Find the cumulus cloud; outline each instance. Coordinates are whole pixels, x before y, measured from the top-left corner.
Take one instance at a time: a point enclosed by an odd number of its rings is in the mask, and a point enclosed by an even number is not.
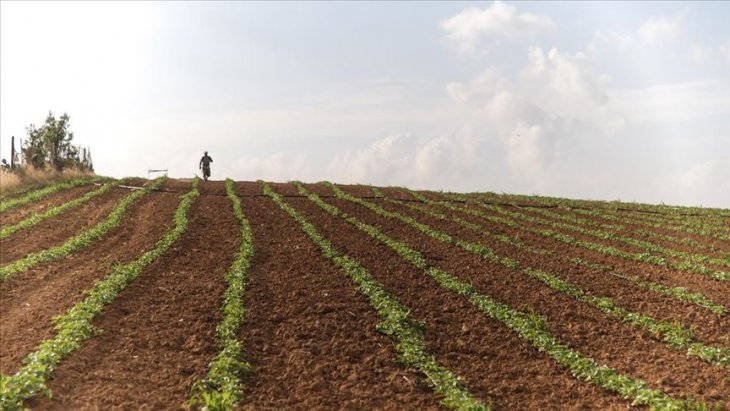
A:
[[[703,199],[708,202],[703,205],[710,206],[726,206],[730,197],[730,181],[727,177],[730,173],[730,163],[725,159],[711,159],[697,163],[682,171],[675,177],[676,187],[676,191],[669,194],[670,202],[683,202],[687,198],[694,198]],[[672,183],[666,186],[673,187]]]
[[[519,13],[516,8],[496,0],[491,6],[485,9],[475,8],[469,8],[442,22],[441,27],[446,33],[446,38],[454,43],[461,52],[471,52],[475,51],[482,37],[489,35],[513,38],[515,37],[537,35],[552,31],[555,25],[549,16],[526,13]]]
[[[628,49],[631,44],[633,39],[630,34],[615,32],[610,32],[606,33],[601,31],[595,33],[593,38],[589,43],[587,47],[587,51],[589,54],[594,56],[602,52],[607,49],[613,49],[621,51]]]
[[[659,17],[652,17],[647,20],[639,27],[638,32],[639,39],[645,44],[652,46],[662,46],[670,43],[679,38],[683,30],[683,18],[681,14],[669,17],[665,16]]]
[[[668,85],[662,85],[633,89],[619,89],[611,92],[612,98],[616,101],[615,107],[629,120],[635,123],[641,123],[650,122],[668,124],[698,120],[715,115],[730,115],[730,85],[727,81],[715,80],[691,82]]]
[[[347,182],[367,182],[376,184],[473,190],[481,188],[532,191],[547,191],[553,183],[555,170],[561,169],[563,160],[571,156],[572,147],[586,138],[600,138],[618,129],[609,126],[621,121],[609,108],[609,98],[605,88],[606,78],[598,74],[584,54],[563,53],[556,49],[545,51],[539,48],[530,48],[527,63],[522,70],[509,73],[490,65],[468,82],[451,82],[445,87],[448,95],[472,113],[470,119],[454,132],[430,138],[419,137],[411,134],[395,134],[378,140],[369,147],[337,154],[327,173]]]
[[[271,181],[310,180],[316,179],[312,166],[313,163],[309,157],[303,154],[295,155],[289,155],[281,153],[276,153],[266,157],[241,157],[231,164],[230,169],[223,169],[219,175],[235,175],[238,179],[249,180],[254,180],[261,179]]]
[[[336,155],[328,167],[327,175],[337,176],[338,181],[349,183],[368,183],[384,185],[406,185],[418,187],[445,187],[458,186],[468,179],[469,173],[476,168],[476,162],[479,157],[476,151],[477,146],[467,133],[454,133],[433,138],[420,138],[408,133],[398,133],[379,139],[366,148],[345,151]]]

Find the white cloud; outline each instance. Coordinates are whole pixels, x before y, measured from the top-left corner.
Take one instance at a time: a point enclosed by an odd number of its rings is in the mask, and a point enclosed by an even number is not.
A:
[[[652,46],[660,46],[668,44],[678,39],[683,30],[683,14],[679,14],[669,17],[665,16],[659,17],[652,17],[647,20],[639,27],[638,32],[639,39],[645,44]]]
[[[588,45],[587,50],[589,54],[594,56],[602,52],[606,49],[615,49],[621,51],[628,49],[631,44],[633,39],[631,35],[617,32],[611,32],[605,33],[598,30]]]
[[[513,38],[515,37],[537,35],[552,31],[554,27],[553,20],[549,16],[526,13],[518,13],[516,8],[496,0],[491,6],[485,9],[475,8],[469,8],[442,22],[441,27],[447,33],[446,38],[455,43],[458,49],[463,52],[475,52],[481,38],[486,35],[500,36]]]
[[[597,73],[586,55],[563,53],[556,49],[546,51],[531,47],[525,68],[510,76],[498,67],[489,66],[467,83],[453,82],[446,86],[447,92],[454,101],[461,103],[473,114],[457,131],[432,138],[419,138],[411,134],[392,135],[375,142],[368,148],[340,153],[330,165],[328,173],[345,182],[365,182],[388,185],[393,184],[429,188],[467,189],[509,187],[513,190],[542,191],[549,189],[556,169],[561,167],[561,160],[570,156],[573,144],[589,138],[602,138],[619,128],[614,125],[622,120],[609,109],[608,94],[605,89],[606,79]]]
[[[722,206],[726,207],[730,198],[730,181],[727,177],[730,173],[730,163],[725,159],[721,160],[717,159],[711,159],[693,165],[686,169],[681,171],[676,177],[675,184],[667,183],[666,187],[675,187],[675,192],[667,194],[670,202],[684,202],[688,198],[704,199],[705,203],[701,203],[696,205],[715,206]]]
[[[417,139],[409,133],[402,133],[385,137],[375,142],[369,148],[341,152],[335,156],[328,168],[328,174],[334,175],[346,182],[375,182],[380,183],[395,179],[409,181],[412,177],[412,165],[415,147],[417,143]]]
[[[730,39],[728,39],[724,44],[719,47],[720,52],[724,57],[727,62],[730,63]]]
[[[312,160],[303,154],[297,155],[288,155],[280,153],[276,153],[266,157],[241,157],[228,168],[224,167],[218,175],[222,176],[235,175],[237,179],[248,180],[254,180],[261,179],[271,181],[281,181],[300,180],[309,181],[317,179],[312,169]]]
[[[667,124],[697,120],[716,115],[730,115],[730,84],[724,81],[716,80],[703,81],[629,89],[615,90],[611,91],[611,97],[615,102],[614,107],[630,121],[634,123],[652,122]]]
[[[366,148],[344,151],[336,155],[327,169],[327,175],[336,176],[337,181],[348,183],[368,183],[384,185],[404,185],[418,187],[450,187],[462,185],[468,179],[470,172],[476,168],[478,159],[477,144],[466,134],[453,133],[436,137],[431,139],[419,138],[409,133],[399,133],[379,139]]]

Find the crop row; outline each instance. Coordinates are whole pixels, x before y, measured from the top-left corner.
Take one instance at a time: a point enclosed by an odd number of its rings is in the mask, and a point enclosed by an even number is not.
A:
[[[614,222],[625,223],[632,223],[638,226],[632,228],[631,232],[641,237],[654,239],[689,246],[701,250],[712,252],[717,251],[718,247],[712,243],[708,244],[683,235],[688,232],[680,227],[671,228],[673,227],[666,222],[656,222],[648,220],[641,220],[629,215],[614,215],[610,213],[591,209],[573,209],[567,208],[566,210],[572,214],[576,214],[594,217],[608,222],[609,223],[598,221],[585,219],[575,220],[573,221],[581,221],[585,220],[586,224],[598,226],[605,228],[613,227],[626,229],[626,226],[610,224]],[[665,234],[651,230],[651,228],[667,229],[677,234],[671,235]],[[645,228],[637,228],[642,225]]]
[[[728,233],[728,215],[701,214],[701,217],[687,216],[691,211],[683,211],[677,208],[667,206],[659,211],[648,208],[636,209],[642,213],[629,212],[622,208],[626,206],[622,203],[610,203],[596,202],[597,205],[586,207],[582,201],[559,199],[552,199],[536,196],[519,196],[507,195],[502,197],[513,199],[520,199],[544,205],[566,208],[581,214],[595,215],[615,221],[627,221],[652,227],[668,229],[682,233],[686,232],[717,239],[730,240]],[[484,197],[478,195],[468,195],[471,199],[479,200]]]
[[[634,275],[624,275],[617,272],[615,266],[589,262],[579,258],[565,258],[554,251],[526,244],[516,236],[493,233],[484,226],[463,219],[457,216],[449,216],[432,210],[416,203],[406,202],[387,197],[378,188],[372,187],[375,196],[389,202],[403,206],[415,211],[440,220],[451,220],[475,232],[527,252],[542,256],[548,256],[574,265],[587,267],[605,272],[611,275],[628,281],[642,288],[669,296],[678,300],[688,302],[707,309],[716,314],[721,315],[727,312],[726,308],[700,293],[690,291],[683,287],[669,287],[665,285],[649,281]],[[450,204],[441,204],[453,211],[459,211],[457,207]],[[431,200],[424,201],[435,203]]]
[[[135,280],[141,271],[171,247],[174,242],[186,231],[188,224],[187,213],[193,201],[199,195],[198,186],[200,181],[196,178],[190,191],[182,196],[174,215],[174,224],[155,245],[152,249],[133,262],[116,267],[104,280],[98,282],[89,290],[84,293],[86,297],[62,315],[54,318],[55,337],[42,342],[36,349],[23,360],[24,366],[13,376],[0,376],[0,409],[11,410],[22,408],[22,402],[41,392],[51,395],[45,386],[46,380],[51,376],[56,366],[69,355],[80,347],[82,342],[92,337],[98,332],[92,324],[92,320],[103,311],[104,307],[114,301],[119,293]]]
[[[105,194],[115,186],[121,183],[119,182],[109,182],[101,187],[73,200],[51,208],[41,213],[35,213],[26,219],[11,226],[5,226],[0,229],[0,239],[5,238],[19,230],[28,228],[40,222],[57,216],[71,209],[79,206],[87,202],[93,198]]]
[[[486,409],[485,405],[473,397],[463,385],[459,377],[439,364],[427,350],[423,339],[422,326],[411,318],[409,309],[401,304],[396,298],[384,290],[383,286],[363,267],[354,259],[336,250],[332,244],[318,232],[314,226],[266,184],[262,182],[264,193],[271,197],[281,209],[298,222],[305,233],[320,249],[323,255],[339,267],[350,280],[354,282],[357,290],[368,298],[369,303],[383,320],[377,325],[377,329],[397,342],[396,349],[402,362],[419,370],[427,376],[427,380],[433,387],[435,392],[444,396],[442,403],[449,408],[475,410]]]
[[[240,247],[231,266],[224,277],[228,285],[223,297],[223,303],[222,308],[223,318],[216,329],[217,338],[221,351],[212,361],[205,379],[197,381],[193,386],[190,404],[200,406],[208,410],[225,410],[234,409],[237,403],[243,399],[243,391],[241,385],[241,376],[245,373],[250,371],[251,366],[242,359],[243,346],[237,335],[245,315],[245,309],[243,303],[243,298],[248,280],[248,273],[254,253],[254,239],[250,225],[243,212],[240,200],[234,191],[234,182],[230,179],[226,179],[226,193],[232,204],[233,212],[239,223],[241,236]]]
[[[82,178],[54,183],[40,189],[32,191],[19,197],[0,200],[0,213],[28,204],[46,197],[54,193],[70,188],[88,184],[101,180],[100,176],[92,179],[86,178]]]
[[[549,218],[560,220],[579,225],[583,227],[589,226],[599,229],[595,231],[602,238],[622,242],[652,251],[663,253],[677,257],[684,257],[695,258],[699,262],[712,262],[717,264],[711,258],[700,255],[685,253],[686,255],[679,253],[675,250],[659,246],[656,244],[630,237],[622,237],[619,232],[626,229],[625,225],[607,223],[585,218],[579,217],[573,214],[565,214],[541,208],[535,208],[529,210],[535,213],[541,214]],[[676,237],[655,232],[650,230],[642,229],[638,229],[631,232],[639,235],[644,238],[656,241],[662,241],[690,246],[696,250],[702,250],[712,252],[718,250],[714,245],[702,243],[691,238],[685,237]],[[715,260],[721,265],[726,265],[730,266],[730,260]],[[517,204],[512,204],[513,207],[524,210],[525,208]],[[601,215],[599,211],[598,216]]]
[[[131,193],[118,202],[107,218],[88,230],[75,236],[68,240],[62,245],[34,253],[32,253],[21,259],[15,261],[0,268],[0,280],[4,280],[18,273],[23,272],[40,263],[52,261],[58,259],[87,246],[100,239],[107,233],[119,225],[130,206],[144,195],[160,186],[164,182],[165,178],[164,176],[157,179],[148,187],[144,189],[135,191]]]
[[[534,202],[545,205],[564,206],[574,208],[586,208],[616,211],[627,211],[642,212],[659,216],[667,216],[671,218],[683,218],[691,216],[717,218],[730,217],[730,211],[726,209],[680,206],[661,205],[637,203],[629,203],[617,201],[583,200],[578,200],[554,197],[518,195],[512,194],[478,193],[471,194],[472,195],[488,195],[496,198]]]
[[[618,393],[626,398],[630,398],[634,404],[648,405],[653,408],[662,409],[686,409],[703,406],[692,400],[685,401],[674,399],[662,392],[648,388],[645,382],[620,374],[610,367],[600,366],[592,359],[562,343],[549,332],[549,326],[543,318],[511,308],[484,294],[479,293],[473,285],[459,279],[450,273],[433,265],[418,251],[395,239],[388,236],[375,227],[361,221],[319,198],[316,194],[309,192],[299,183],[299,191],[313,202],[333,216],[341,218],[390,248],[408,262],[435,280],[440,286],[465,298],[480,311],[503,324],[538,350],[546,353],[557,363],[570,369],[574,376],[596,385]],[[340,191],[339,197],[345,199],[360,199]],[[393,215],[381,208],[379,215]]]
[[[718,347],[709,346],[695,340],[690,329],[673,323],[657,320],[649,316],[628,310],[618,305],[611,299],[607,297],[598,297],[587,293],[574,284],[542,270],[531,267],[523,267],[519,261],[505,256],[501,256],[492,249],[483,245],[462,240],[435,229],[412,218],[393,211],[389,211],[376,204],[351,195],[330,183],[325,183],[334,190],[336,196],[365,207],[384,217],[398,220],[439,241],[449,244],[455,245],[484,259],[517,271],[531,278],[539,280],[553,289],[594,307],[607,314],[659,337],[663,342],[672,347],[685,350],[688,355],[696,356],[712,364],[723,366],[730,366],[730,350]]]
[[[548,238],[552,238],[562,242],[602,253],[606,255],[616,256],[628,260],[647,263],[663,267],[694,272],[719,281],[730,281],[730,273],[723,271],[708,268],[700,264],[688,262],[676,263],[648,253],[634,253],[597,243],[576,238],[570,235],[547,229],[523,226],[518,225],[515,221],[508,218],[491,215],[471,209],[463,209],[470,211],[465,211],[492,222],[509,226],[519,226],[525,230]],[[480,201],[474,201],[462,195],[452,195],[453,198],[459,199],[489,210],[505,213],[511,213]],[[529,222],[537,222],[535,218],[518,213],[512,213],[517,217]],[[420,199],[425,198],[417,193],[413,192]],[[445,204],[449,202],[438,201],[439,204]]]
[[[609,231],[598,229],[592,229],[577,225],[557,222],[543,218],[526,215],[526,213],[512,212],[498,206],[490,206],[490,209],[496,211],[501,214],[528,220],[528,221],[549,226],[556,229],[563,229],[579,233],[588,236],[609,241],[622,243],[640,248],[649,252],[656,253],[675,258],[685,262],[700,264],[705,263],[723,266],[730,267],[730,260],[714,258],[703,255],[685,252],[665,247],[646,241],[636,239],[618,234],[614,230]],[[548,217],[567,219],[574,223],[582,224],[581,220],[576,218],[559,214],[549,210],[540,209],[536,209],[532,211]],[[522,207],[517,208],[524,211]]]

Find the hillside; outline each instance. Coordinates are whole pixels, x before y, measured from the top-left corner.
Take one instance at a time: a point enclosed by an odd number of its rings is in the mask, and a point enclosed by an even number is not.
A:
[[[295,409],[624,409],[642,405],[663,409],[730,408],[730,210],[594,202],[492,194],[452,194],[350,185],[130,179],[104,184],[78,180],[3,199],[0,208],[0,408],[63,409],[174,409],[207,404],[210,408]]]

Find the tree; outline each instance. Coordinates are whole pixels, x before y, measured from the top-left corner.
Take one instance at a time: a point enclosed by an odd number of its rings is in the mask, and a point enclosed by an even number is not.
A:
[[[67,167],[76,167],[84,169],[92,168],[92,164],[87,164],[79,158],[80,148],[72,145],[73,133],[69,131],[70,123],[70,116],[66,112],[57,120],[50,111],[44,124],[39,128],[32,124],[27,128],[28,135],[22,149],[26,163],[31,165],[35,168],[43,168],[47,165],[59,171]]]

